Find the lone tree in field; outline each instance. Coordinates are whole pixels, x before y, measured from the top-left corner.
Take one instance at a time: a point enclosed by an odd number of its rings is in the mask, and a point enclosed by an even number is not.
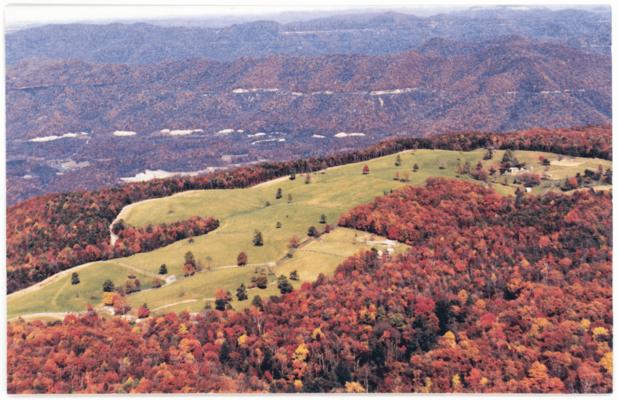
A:
[[[80,283],[80,281],[79,276],[77,272],[73,272],[71,276],[71,283],[72,285],[76,285]]]
[[[292,195],[290,194],[288,194],[287,201],[289,203],[293,202],[292,201]]]
[[[242,266],[246,265],[248,261],[248,257],[246,253],[244,252],[240,252],[237,257],[237,264],[238,266]]]
[[[362,170],[362,174],[364,175],[368,175],[370,171],[369,167],[368,165],[364,165]]]
[[[289,278],[291,280],[298,281],[299,279],[298,273],[297,270],[295,270],[291,272]]]
[[[190,251],[189,251],[185,253],[184,260],[185,258],[185,263],[193,264],[194,266],[195,262],[195,259],[193,253]]]
[[[263,239],[262,234],[260,231],[256,230],[254,231],[253,244],[255,246],[263,246]]]
[[[304,183],[306,184],[310,184],[311,182],[311,177],[310,173],[308,173],[305,175],[305,179]]]
[[[521,167],[524,165],[523,164],[519,162],[514,153],[511,149],[507,149],[504,154],[500,164],[500,172],[503,173],[507,170],[513,167]]]
[[[327,219],[325,214],[321,214],[319,221],[320,224],[326,224]]]
[[[277,221],[276,225],[276,229],[280,229],[282,226],[282,225],[280,221]]]
[[[299,247],[300,243],[300,242],[299,238],[295,235],[296,236],[291,237],[288,244],[288,248],[291,249],[295,249]]]
[[[185,261],[183,267],[183,274],[185,277],[194,275],[197,270],[197,265],[193,254],[190,250],[189,252],[185,253],[184,260]]]
[[[115,288],[114,284],[110,279],[106,279],[103,284],[102,287],[103,292],[113,292]]]
[[[248,299],[247,291],[245,285],[241,283],[241,285],[237,288],[236,292],[236,296],[239,301],[242,301]]]
[[[395,164],[394,165],[398,167],[401,166],[402,162],[400,155],[397,155],[395,162]]]
[[[419,169],[419,167],[417,163],[416,162],[413,166],[413,172],[417,172]]]
[[[308,236],[317,238],[318,236],[319,238],[319,233],[315,226],[310,226],[308,229]]]
[[[280,275],[278,279],[278,287],[282,295],[283,294],[289,293],[293,291],[293,286],[289,283],[288,279],[284,275]]]
[[[260,274],[256,279],[256,281],[255,282],[257,287],[261,289],[266,289],[268,284],[268,279],[266,275],[264,274]]]
[[[276,192],[276,199],[281,199],[282,197],[282,189],[280,188],[278,188]]]
[[[161,264],[160,268],[159,269],[159,274],[162,275],[166,275],[168,272],[166,264]]]

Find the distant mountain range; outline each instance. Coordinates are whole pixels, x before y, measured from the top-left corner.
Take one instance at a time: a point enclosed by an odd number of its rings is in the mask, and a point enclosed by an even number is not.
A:
[[[507,8],[482,8],[422,18],[400,13],[353,14],[286,23],[252,22],[217,28],[164,27],[145,24],[59,25],[21,30],[7,35],[7,166],[9,203],[47,192],[92,188],[119,183],[121,178],[152,176],[164,176],[176,172],[193,173],[268,159],[279,160],[363,147],[389,136],[472,131],[504,132],[534,127],[569,127],[611,124],[611,90],[610,25],[608,10],[559,10]]]
[[[161,129],[203,129],[206,134],[229,128],[253,132],[278,130],[293,135],[350,131],[381,135],[403,132],[416,135],[455,130],[487,130],[506,131],[535,126],[553,127],[608,123],[611,115],[611,72],[609,56],[584,53],[565,46],[515,37],[509,37],[489,42],[466,43],[435,39],[413,51],[382,56],[346,55],[311,57],[274,56],[258,59],[243,58],[232,62],[190,60],[138,66],[93,64],[80,61],[41,62],[29,61],[9,67],[7,73],[7,123],[10,139],[24,139],[82,131],[109,136],[116,130],[134,131],[142,135],[158,134]]]
[[[320,154],[334,150],[363,146],[391,135],[415,135],[470,130],[502,132],[531,127],[564,127],[611,123],[611,61],[608,55],[585,53],[567,46],[516,37],[508,37],[486,42],[458,42],[434,38],[414,51],[379,56],[343,55],[308,57],[273,56],[257,59],[243,58],[230,62],[192,60],[143,65],[94,64],[81,61],[25,61],[7,68],[7,131],[9,156],[8,173],[13,189],[8,198],[15,200],[46,191],[96,187],[114,183],[146,169],[172,171],[194,171],[269,158],[277,159]]]
[[[412,50],[432,38],[471,41],[488,40],[499,36],[518,35],[534,39],[563,42],[571,47],[589,52],[609,54],[611,46],[611,15],[609,8],[552,10],[541,8],[509,7],[475,9],[425,17],[393,12],[341,15],[283,24],[271,21],[255,21],[220,27],[197,27],[159,26],[145,23],[96,25],[86,24],[51,25],[21,30],[6,35],[6,58],[9,65],[28,58],[75,59],[89,62],[143,64],[194,58],[205,58],[221,61],[229,61],[241,57],[262,57],[273,55],[313,56],[329,54],[356,54],[379,55]]]

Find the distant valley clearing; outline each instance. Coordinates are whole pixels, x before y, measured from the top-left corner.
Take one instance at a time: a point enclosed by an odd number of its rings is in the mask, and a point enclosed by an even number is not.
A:
[[[62,135],[52,135],[40,137],[29,139],[29,142],[46,142],[53,141],[61,139],[70,138],[77,138],[85,136],[89,135],[88,134],[87,132],[83,132],[75,133],[69,132],[71,133],[66,133]]]
[[[128,131],[118,130],[113,132],[113,135],[118,137],[135,136],[137,133],[133,131]]]
[[[199,133],[203,132],[203,129],[180,129],[174,130],[166,129],[162,129],[160,132],[164,134],[168,134],[171,136],[183,136],[190,135],[194,133]]]
[[[340,132],[334,135],[335,138],[358,137],[361,137],[366,136],[365,133],[357,132],[348,133],[344,132]]]
[[[159,169],[160,170],[151,170],[147,169],[143,172],[138,172],[135,176],[131,177],[127,177],[119,178],[124,182],[143,182],[155,179],[161,179],[168,178],[176,176],[196,176],[200,174],[211,172],[217,169],[216,167],[209,167],[202,170],[197,171],[185,172],[171,172]]]

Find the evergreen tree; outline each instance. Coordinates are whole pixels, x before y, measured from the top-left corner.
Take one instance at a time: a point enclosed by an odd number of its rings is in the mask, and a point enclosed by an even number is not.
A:
[[[325,214],[321,214],[319,221],[320,224],[325,224],[327,219]]]
[[[103,284],[102,287],[103,292],[113,292],[115,288],[114,284],[110,279],[106,279]]]
[[[246,290],[245,285],[241,283],[241,285],[237,288],[236,295],[238,300],[241,301],[248,299],[247,291]]]
[[[308,229],[308,236],[313,237],[317,237],[319,236],[319,232],[318,231],[315,227],[316,226],[310,226]]]
[[[72,285],[76,285],[80,283],[80,281],[79,276],[77,272],[73,272],[71,276],[71,283]]]
[[[162,275],[166,275],[168,272],[166,264],[161,264],[159,271],[159,274]]]
[[[293,286],[289,283],[288,279],[284,275],[280,275],[278,279],[278,287],[282,295],[283,294],[289,293],[293,291]]]
[[[260,231],[256,230],[254,232],[253,245],[256,246],[263,246],[263,239],[262,234]]]
[[[395,165],[397,167],[401,166],[402,162],[400,155],[399,154],[396,156]]]
[[[291,272],[289,277],[291,281],[292,280],[297,281],[299,280],[299,278],[297,270],[295,270]]]
[[[278,188],[276,192],[276,199],[281,199],[282,197],[282,189],[280,188]]]

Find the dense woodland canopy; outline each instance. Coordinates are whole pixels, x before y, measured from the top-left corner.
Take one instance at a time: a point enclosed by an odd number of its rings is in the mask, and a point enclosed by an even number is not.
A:
[[[86,262],[127,254],[122,251],[110,248],[109,235],[109,226],[123,206],[145,199],[161,197],[188,190],[245,187],[292,173],[313,171],[332,166],[361,161],[408,149],[421,148],[433,148],[457,150],[470,150],[485,147],[548,151],[576,156],[596,157],[611,159],[611,126],[576,129],[536,129],[507,134],[472,133],[444,135],[427,138],[401,138],[384,141],[365,150],[286,162],[266,163],[217,172],[198,177],[183,177],[129,184],[100,190],[45,195],[27,200],[9,208],[7,212],[7,289],[9,293],[37,282],[61,270]]]
[[[612,353],[611,262],[612,251],[611,194],[589,190],[563,195],[505,197],[481,186],[463,181],[431,178],[424,187],[406,187],[345,213],[339,224],[381,234],[411,245],[409,253],[394,257],[371,250],[351,257],[339,266],[333,278],[320,277],[312,284],[306,283],[297,291],[259,303],[242,312],[210,310],[194,315],[173,313],[131,324],[119,318],[103,319],[92,311],[54,323],[16,321],[8,326],[8,386],[10,393],[121,392],[228,392],[232,391],[317,392],[343,391],[350,392],[612,392]]]
[[[196,216],[183,221],[140,228],[125,225],[122,221],[113,225],[112,230],[118,237],[113,246],[110,241],[109,230],[106,230],[106,240],[91,245],[79,235],[92,233],[89,226],[83,225],[87,222],[79,221],[78,225],[67,226],[59,224],[56,230],[53,223],[49,224],[46,229],[37,230],[38,235],[46,235],[42,241],[37,240],[39,253],[35,257],[31,252],[33,243],[29,241],[21,242],[19,246],[12,248],[9,258],[13,263],[8,265],[7,273],[8,291],[10,292],[34,283],[63,270],[86,262],[124,257],[146,251],[150,251],[189,237],[203,235],[219,227],[219,221],[213,218],[204,218]],[[96,225],[95,232],[100,227]],[[60,235],[60,239],[53,235]]]

